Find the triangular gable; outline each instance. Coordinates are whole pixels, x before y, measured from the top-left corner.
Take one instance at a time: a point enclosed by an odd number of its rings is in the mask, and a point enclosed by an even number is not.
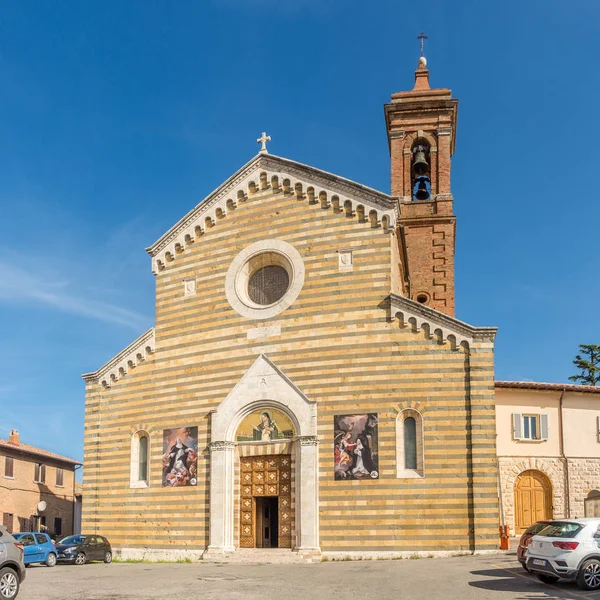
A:
[[[322,207],[341,212],[347,211],[375,227],[381,227],[385,230],[394,225],[397,215],[397,202],[393,197],[347,179],[288,159],[266,154],[259,154],[245,165],[202,201],[151,246],[146,249],[152,258],[152,271],[158,273],[190,244],[201,238],[207,228],[211,227],[254,193],[271,187],[274,191],[285,191],[305,199],[310,203],[320,203]]]
[[[250,367],[212,415],[211,426],[212,440],[233,440],[237,427],[243,418],[258,408],[265,408],[269,407],[284,411],[289,415],[294,423],[297,435],[306,436],[316,436],[316,403],[311,401],[292,383],[290,379],[265,356],[261,354]]]

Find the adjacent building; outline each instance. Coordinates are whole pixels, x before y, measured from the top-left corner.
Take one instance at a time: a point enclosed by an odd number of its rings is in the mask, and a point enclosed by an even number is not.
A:
[[[496,422],[500,488],[500,508],[501,518],[514,534],[520,534],[532,523],[543,518],[600,517],[600,387],[545,383],[497,381],[496,386]]]
[[[82,464],[77,461],[21,442],[18,431],[12,430],[8,440],[0,439],[0,511],[3,523],[10,532],[38,531],[43,524],[55,536],[69,535],[77,529],[74,523],[75,509],[75,471]]]

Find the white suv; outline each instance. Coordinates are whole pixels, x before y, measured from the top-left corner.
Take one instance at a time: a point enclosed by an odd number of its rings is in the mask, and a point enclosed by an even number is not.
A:
[[[532,538],[526,554],[526,565],[529,570],[537,575],[540,580],[545,583],[555,583],[558,579],[575,580],[582,589],[589,590],[600,590],[600,518],[592,519],[569,519],[553,521]]]

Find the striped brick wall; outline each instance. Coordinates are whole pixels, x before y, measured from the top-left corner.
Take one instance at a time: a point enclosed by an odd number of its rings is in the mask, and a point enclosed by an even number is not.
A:
[[[108,537],[116,547],[204,547],[208,542],[210,412],[216,408],[259,355],[264,353],[307,397],[318,403],[318,428],[320,439],[320,537],[323,550],[440,550],[483,549],[497,547],[497,507],[492,343],[476,343],[469,352],[452,348],[398,323],[385,300],[391,291],[395,235],[293,196],[264,189],[249,197],[158,273],[156,284],[156,352],[108,389],[88,382],[85,429],[84,531],[97,531]],[[225,275],[232,260],[247,245],[265,239],[280,239],[292,244],[305,260],[306,276],[302,291],[292,307],[265,322],[245,319],[232,310],[225,297]],[[379,415],[380,479],[370,481],[335,482],[333,478],[333,414],[375,412]],[[162,429],[187,426],[199,426],[198,486],[183,488],[161,488]],[[396,479],[395,419],[402,408],[419,405],[424,425],[425,471],[424,479]],[[131,432],[143,426],[150,434],[150,488],[129,489]],[[250,340],[246,335],[251,327],[280,324],[280,336]],[[338,249],[354,249],[354,270],[339,272]],[[183,280],[193,276],[197,281],[197,295],[184,297]]]

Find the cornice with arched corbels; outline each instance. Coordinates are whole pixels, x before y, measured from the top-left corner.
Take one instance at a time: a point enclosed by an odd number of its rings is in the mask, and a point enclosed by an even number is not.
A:
[[[109,388],[126,374],[146,360],[149,356],[155,352],[155,329],[151,328],[143,334],[116,356],[104,365],[94,372],[83,374],[82,377],[86,383],[99,383],[105,388]]]
[[[198,241],[232,211],[242,206],[255,194],[267,190],[277,193],[283,192],[295,196],[299,201],[354,218],[386,233],[393,230],[398,214],[397,202],[395,198],[349,180],[294,161],[271,155],[259,154],[205,199],[150,247],[146,249],[152,258],[152,270],[156,274],[168,266],[178,255],[183,254],[190,245]]]
[[[459,320],[405,297],[394,294],[389,295],[392,316],[398,319],[401,327],[411,327],[415,332],[422,331],[427,338],[436,340],[441,344],[449,344],[452,350],[468,350],[474,342],[493,342],[497,331],[496,327],[474,327]]]

